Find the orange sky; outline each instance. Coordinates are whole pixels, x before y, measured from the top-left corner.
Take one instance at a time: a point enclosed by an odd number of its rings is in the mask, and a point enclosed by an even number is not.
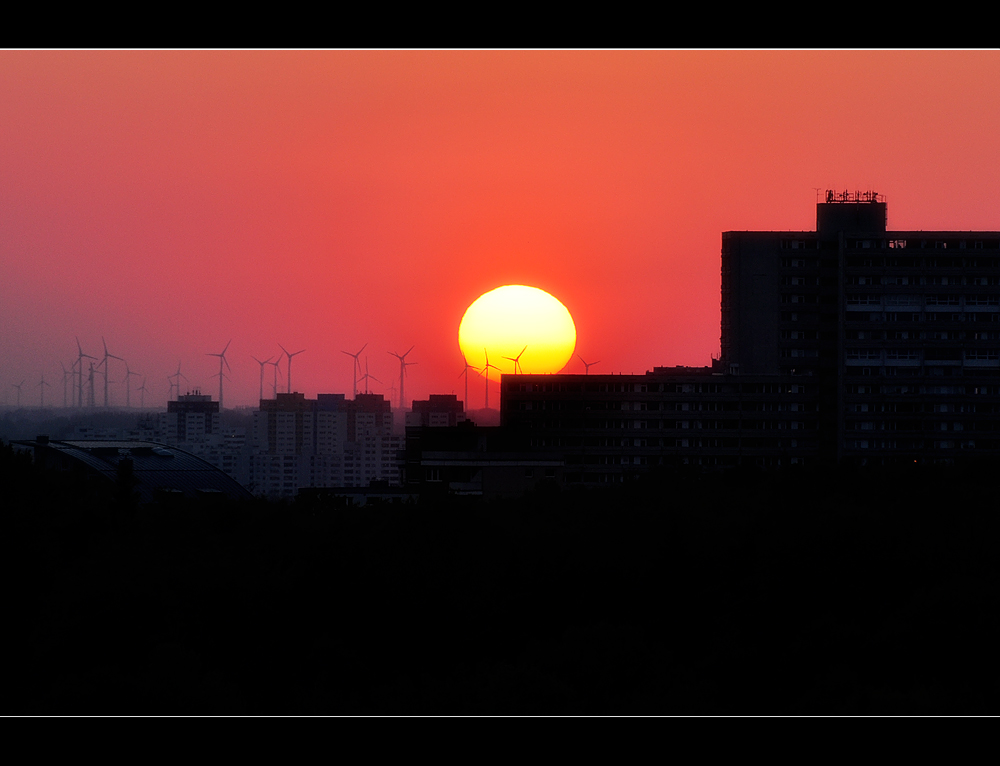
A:
[[[351,391],[351,360],[340,352],[367,347],[370,371],[389,387],[399,370],[389,351],[413,350],[406,386],[408,398],[462,391],[457,334],[463,311],[481,293],[509,283],[539,286],[565,302],[577,325],[579,354],[602,361],[593,372],[642,372],[657,365],[706,365],[719,348],[719,253],[722,230],[814,228],[816,188],[874,189],[887,197],[890,228],[1000,229],[997,182],[1000,177],[1000,52],[34,52],[0,51],[0,401],[15,402],[13,384],[25,379],[21,404],[37,404],[40,375],[52,384],[45,401],[62,404],[62,368],[76,357],[74,334],[95,357],[105,336],[110,350],[148,377],[146,405],[166,401],[168,375],[180,360],[191,384],[217,395],[217,353],[232,338],[226,406],[256,403],[259,357],[306,348],[293,364],[293,387],[308,394]],[[121,363],[112,367],[112,401],[124,404]],[[482,406],[482,383],[471,388],[472,407]]]

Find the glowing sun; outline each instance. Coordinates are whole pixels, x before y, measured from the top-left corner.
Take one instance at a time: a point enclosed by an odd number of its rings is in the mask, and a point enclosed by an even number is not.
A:
[[[560,301],[541,289],[519,285],[506,285],[486,293],[469,306],[461,322],[459,330],[459,346],[468,363],[481,369],[486,363],[487,355],[490,363],[504,373],[515,372],[515,358],[517,362],[516,371],[526,373],[555,373],[560,371],[572,357],[576,342],[576,329],[570,313]]]

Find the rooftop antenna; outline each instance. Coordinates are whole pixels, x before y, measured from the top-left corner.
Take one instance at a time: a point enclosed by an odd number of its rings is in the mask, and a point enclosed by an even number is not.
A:
[[[465,400],[464,405],[467,411],[469,407],[468,388],[468,370],[472,369],[479,373],[479,369],[469,364],[463,353],[464,368],[458,377],[465,376]]]
[[[83,378],[83,359],[86,358],[93,360],[97,358],[83,353],[78,337],[76,337],[76,341],[78,348],[78,395],[78,406],[82,409],[84,405],[83,393],[84,389]]]
[[[514,374],[522,374],[523,372],[519,361],[527,347],[526,345],[519,354],[515,357],[501,357],[514,362]]]
[[[20,384],[12,384],[13,387],[17,389],[17,407],[20,408],[20,403],[21,391],[24,381],[23,379]]]
[[[109,408],[108,381],[108,359],[112,358],[124,361],[121,357],[116,356],[109,353],[104,339],[102,335],[102,343],[104,346],[104,356],[102,360],[98,365],[99,366],[104,365],[104,407]]]
[[[365,393],[368,394],[369,393],[368,386],[368,380],[370,379],[381,384],[382,382],[378,379],[370,375],[368,371],[368,359],[366,355],[365,373],[361,379],[365,381]]]
[[[577,355],[585,367],[585,374],[589,374],[590,367],[600,363],[600,360],[588,363],[578,353]]]
[[[290,354],[279,342],[279,345],[282,349],[288,358],[288,366],[286,371],[287,375],[287,381],[288,393],[291,393],[291,374],[290,376],[292,357],[302,353],[306,350],[304,349]]]
[[[353,396],[355,399],[357,395],[357,383],[359,378],[360,368],[360,363],[359,359],[360,355],[367,346],[367,342],[357,353],[353,354],[347,351],[343,351],[341,352],[354,358],[354,373]]]
[[[486,363],[480,374],[485,374],[486,383],[485,392],[485,409],[489,409],[488,397],[489,389],[489,369],[496,369],[499,374],[500,369],[494,365],[491,365],[488,360],[488,353],[484,347]]]
[[[263,401],[263,388],[264,366],[270,363],[273,357],[270,357],[266,360],[262,361],[252,356],[252,357],[260,366],[259,395],[259,399]],[[220,410],[221,408],[221,402],[220,404]]]
[[[44,377],[44,373],[42,373],[41,379],[38,385],[40,389],[40,407],[44,409],[44,388],[47,386],[51,387],[51,385],[45,381]]]
[[[231,343],[231,339],[220,354],[209,353],[205,354],[220,357],[219,388],[219,406],[220,412],[223,408],[223,377],[224,379],[223,367],[224,363],[227,369],[231,369],[225,357],[225,353]]]
[[[412,346],[408,351],[401,355],[394,352],[387,352],[399,359],[400,363],[400,377],[399,400],[399,405],[400,409],[405,409],[404,403],[405,399],[405,391],[404,387],[405,383],[405,368],[410,365],[419,364],[415,362],[406,362],[405,359],[408,354],[413,350],[414,346]]]
[[[126,374],[123,380],[126,385],[126,407],[130,409],[130,392],[131,388],[130,383],[130,377],[139,375],[139,373],[131,371],[127,362],[126,363]]]

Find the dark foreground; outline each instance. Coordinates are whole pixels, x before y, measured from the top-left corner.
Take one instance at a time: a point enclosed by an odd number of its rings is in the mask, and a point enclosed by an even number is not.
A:
[[[614,493],[550,494],[499,505],[428,505],[346,510],[302,505],[205,503],[135,508],[124,493],[105,496],[72,482],[36,476],[29,463],[2,447],[0,453],[4,602],[3,714],[998,714],[1000,628],[996,467],[980,465],[886,473],[815,473],[670,476]]]

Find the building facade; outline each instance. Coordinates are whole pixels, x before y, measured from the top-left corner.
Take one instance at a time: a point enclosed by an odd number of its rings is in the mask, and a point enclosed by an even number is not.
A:
[[[276,497],[292,497],[303,487],[367,487],[373,482],[400,483],[399,454],[403,446],[403,437],[393,436],[393,415],[388,401],[378,394],[360,394],[353,400],[347,400],[343,394],[319,394],[315,400],[306,399],[303,393],[279,393],[274,400],[262,400],[260,410],[254,413],[250,482],[255,493]]]

